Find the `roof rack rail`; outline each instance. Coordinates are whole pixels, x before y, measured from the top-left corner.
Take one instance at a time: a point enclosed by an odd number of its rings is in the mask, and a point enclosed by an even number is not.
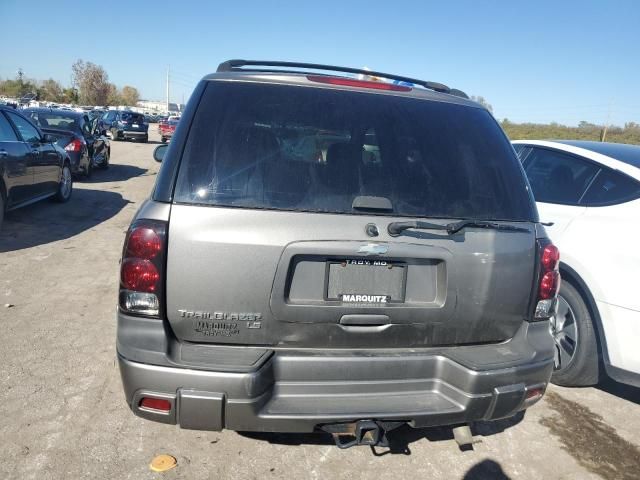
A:
[[[252,60],[232,59],[219,64],[216,72],[227,72],[234,71],[246,66],[282,67],[289,68],[298,68],[314,70],[321,70],[374,76],[406,82],[418,85],[428,89],[443,93],[447,93],[468,98],[464,92],[456,89],[451,89],[446,85],[436,82],[422,80],[370,70],[333,66],[320,64],[280,61],[270,61]],[[300,72],[286,71],[286,73],[298,73]],[[280,73],[283,70],[272,70]],[[259,69],[255,71],[271,71]]]

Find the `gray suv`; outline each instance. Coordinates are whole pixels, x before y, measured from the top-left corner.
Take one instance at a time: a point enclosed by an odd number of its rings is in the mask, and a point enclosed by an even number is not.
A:
[[[195,90],[170,145],[158,146],[154,156],[163,162],[151,198],[140,207],[126,235],[121,265],[117,342],[118,357],[127,404],[140,417],[189,429],[285,432],[330,432],[339,446],[386,444],[386,432],[406,423],[414,427],[452,425],[458,444],[470,443],[469,422],[510,417],[541,399],[552,372],[554,353],[548,322],[557,301],[559,255],[541,227],[529,186],[509,141],[488,111],[445,85],[381,73],[309,64],[231,60],[220,65],[217,73],[204,77]],[[344,73],[386,78],[376,81]]]

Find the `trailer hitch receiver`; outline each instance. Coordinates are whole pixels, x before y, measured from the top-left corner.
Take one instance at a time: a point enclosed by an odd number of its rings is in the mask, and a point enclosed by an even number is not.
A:
[[[389,447],[387,432],[403,424],[405,422],[380,422],[372,420],[361,420],[353,423],[333,424],[321,426],[321,429],[331,434],[338,448],[344,449],[360,445]]]

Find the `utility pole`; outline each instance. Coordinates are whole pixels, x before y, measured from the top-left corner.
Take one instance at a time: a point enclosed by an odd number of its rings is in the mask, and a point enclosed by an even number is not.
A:
[[[170,98],[169,100],[170,92],[170,68],[168,65],[167,69],[166,82],[166,109],[167,115],[169,112],[169,108]]]
[[[611,113],[613,100],[610,100],[609,105],[606,123],[605,123],[601,138],[601,142],[605,142],[606,141],[606,137],[607,131],[609,126]]]

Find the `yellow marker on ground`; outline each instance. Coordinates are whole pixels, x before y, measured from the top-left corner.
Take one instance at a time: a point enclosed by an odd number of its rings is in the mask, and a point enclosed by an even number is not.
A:
[[[157,472],[163,472],[169,470],[173,468],[177,465],[177,461],[175,457],[166,454],[162,454],[155,457],[152,461],[149,466],[152,471]]]

